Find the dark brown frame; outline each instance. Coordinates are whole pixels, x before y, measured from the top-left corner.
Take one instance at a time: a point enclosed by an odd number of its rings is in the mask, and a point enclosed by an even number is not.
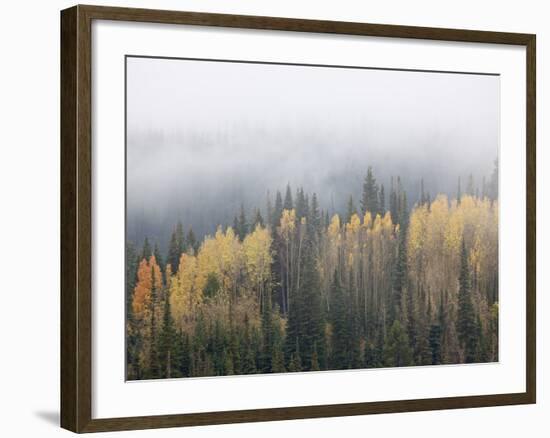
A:
[[[531,34],[510,33],[326,21],[282,18],[89,6],[80,5],[61,11],[61,427],[76,432],[90,432],[295,419],[492,406],[536,403],[536,127],[535,123],[536,101],[536,36]],[[526,392],[492,395],[454,397],[266,409],[118,418],[92,419],[92,363],[91,230],[92,161],[91,150],[91,22],[100,19],[112,20],[306,32],[516,45],[526,46],[526,129],[527,177],[526,289],[527,295],[526,346]]]

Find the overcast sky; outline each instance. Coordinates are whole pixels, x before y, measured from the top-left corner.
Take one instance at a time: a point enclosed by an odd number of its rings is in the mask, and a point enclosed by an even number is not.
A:
[[[159,238],[165,240],[174,220],[180,219],[202,232],[210,232],[215,223],[231,217],[242,202],[248,208],[265,205],[265,192],[283,188],[289,183],[319,194],[321,203],[325,208],[338,207],[352,194],[357,197],[366,168],[371,164],[380,181],[388,186],[390,176],[400,174],[408,187],[417,187],[421,176],[432,193],[455,190],[457,177],[472,173],[480,183],[482,175],[489,175],[498,154],[499,106],[499,78],[495,76],[378,70],[139,58],[127,58],[127,197],[129,238],[141,239],[143,233],[162,234]]]

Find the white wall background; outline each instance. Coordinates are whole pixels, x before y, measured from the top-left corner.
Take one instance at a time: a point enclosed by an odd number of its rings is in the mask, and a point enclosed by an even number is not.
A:
[[[59,10],[74,5],[68,1],[51,1],[3,2],[0,18],[0,121],[0,229],[3,235],[0,244],[0,434],[4,436],[68,436],[69,432],[58,429],[59,381],[59,52]],[[545,286],[542,272],[550,267],[542,258],[550,246],[550,236],[542,227],[543,222],[550,219],[550,212],[543,201],[544,191],[550,189],[542,174],[550,162],[543,150],[548,124],[545,112],[550,96],[545,80],[550,76],[550,44],[549,11],[543,1],[465,0],[452,2],[395,0],[386,2],[361,0],[318,1],[276,0],[263,1],[185,0],[180,1],[113,0],[91,3],[126,6],[353,21],[537,33],[538,116],[538,331],[538,405],[506,407],[250,424],[108,434],[104,436],[180,436],[183,432],[188,437],[252,437],[309,436],[326,437],[352,435],[462,438],[480,436],[510,437],[523,436],[542,437],[547,435],[550,387],[542,369],[550,363],[549,350],[541,348],[550,328],[543,317],[549,311],[543,292]]]

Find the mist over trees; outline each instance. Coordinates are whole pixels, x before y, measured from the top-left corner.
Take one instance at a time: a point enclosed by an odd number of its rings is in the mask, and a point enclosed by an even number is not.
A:
[[[145,379],[483,362],[498,360],[498,170],[494,161],[499,145],[499,75],[490,75],[236,62],[128,57],[126,61],[126,242],[127,378]]]
[[[372,167],[368,167],[356,193],[346,196],[339,211],[329,211],[320,201],[325,193],[309,193],[301,187],[287,186],[266,194],[263,205],[235,208],[232,219],[219,224],[215,232],[198,238],[192,227],[176,221],[169,229],[170,238],[167,250],[161,250],[157,242],[146,237],[141,243],[127,241],[126,303],[127,313],[127,379],[144,379],[448,364],[498,361],[498,169],[496,163],[492,172],[477,185],[473,177],[457,178],[453,193],[429,193],[421,177],[415,198],[411,198],[400,177],[391,178],[388,187],[379,182]]]
[[[284,193],[287,183],[310,194],[317,193],[319,207],[331,215],[344,214],[351,194],[356,208],[361,208],[363,179],[369,166],[375,171],[377,184],[384,187],[387,204],[392,177],[399,175],[411,208],[420,196],[420,181],[423,176],[425,192],[456,195],[457,177],[462,176],[462,190],[466,190],[470,174],[480,191],[483,177],[491,174],[494,157],[498,154],[499,106],[499,76],[486,75],[258,64],[139,58],[127,58],[127,237],[141,245],[145,237],[156,242],[163,253],[167,251],[173,227],[180,220],[187,230],[192,228],[198,240],[215,233],[219,224],[231,224],[242,203],[249,220],[257,207],[265,218],[268,189],[273,202],[278,189]]]

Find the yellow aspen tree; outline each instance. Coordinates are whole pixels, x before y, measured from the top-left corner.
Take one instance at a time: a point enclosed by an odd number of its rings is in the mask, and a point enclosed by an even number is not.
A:
[[[258,224],[253,232],[245,237],[243,244],[243,251],[245,258],[246,273],[252,290],[256,292],[258,298],[262,303],[266,284],[269,280],[271,275],[271,265],[273,260],[271,250],[272,239],[268,229]]]

